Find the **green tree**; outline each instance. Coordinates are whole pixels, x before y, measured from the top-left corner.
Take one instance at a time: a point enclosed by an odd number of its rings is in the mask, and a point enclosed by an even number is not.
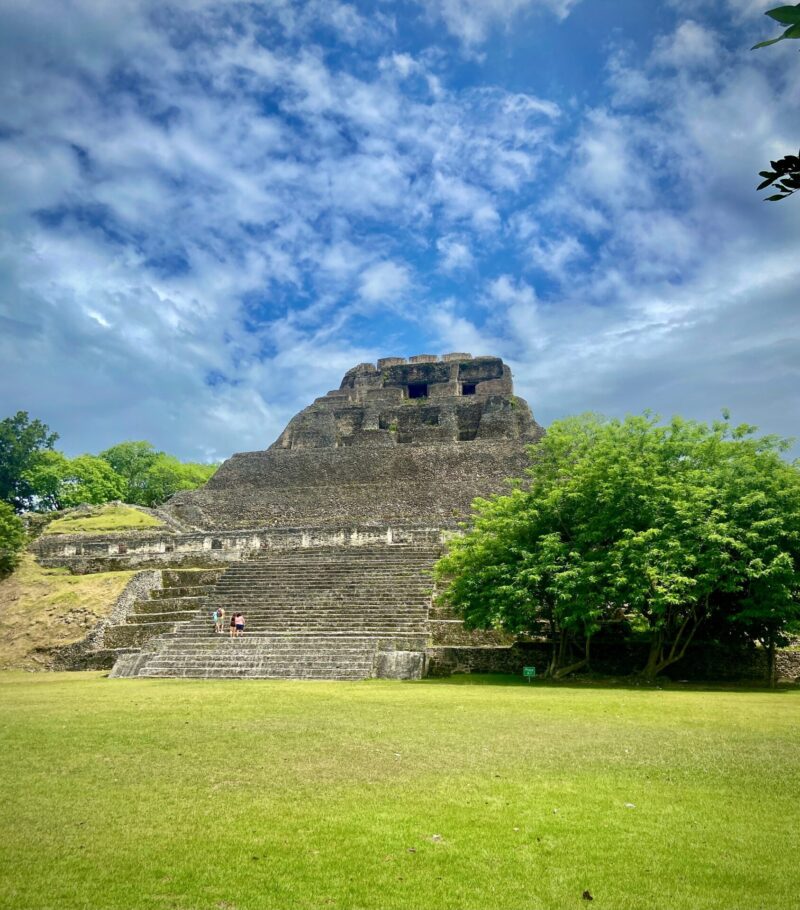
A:
[[[58,434],[51,432],[45,424],[38,420],[31,421],[27,412],[19,411],[13,416],[0,421],[0,500],[9,504],[18,512],[31,507],[36,492],[27,478],[27,472],[33,468],[43,452],[51,449],[58,438]]]
[[[760,176],[764,178],[757,188],[759,191],[768,187],[774,188],[778,192],[766,197],[766,201],[781,201],[800,189],[800,152],[796,155],[787,155],[780,159],[771,162],[772,170],[760,171]],[[767,11],[766,15],[779,23],[788,26],[778,37],[759,42],[752,49],[762,48],[787,39],[800,39],[800,3],[793,6],[787,5]]]
[[[101,457],[86,454],[70,459],[55,450],[43,453],[35,465],[26,475],[37,496],[37,509],[44,511],[55,509],[69,508],[82,504],[98,504],[123,499],[127,491],[126,481]]]
[[[676,418],[663,427],[650,414],[621,421],[588,415],[557,422],[533,451],[528,486],[493,500],[476,501],[474,524],[437,566],[437,576],[444,586],[442,599],[460,611],[468,625],[536,632],[546,623],[553,641],[552,672],[557,675],[590,661],[589,643],[602,622],[624,613],[651,643],[644,673],[650,679],[683,657],[699,630],[722,622],[746,627],[749,634],[775,641],[797,612],[800,586],[800,471],[779,457],[786,444],[774,437],[754,438],[752,427],[731,428],[726,419],[710,426]],[[577,645],[583,651],[576,661],[570,654]]]
[[[12,572],[19,562],[21,553],[25,543],[26,537],[21,519],[15,514],[13,509],[8,503],[0,502],[0,579]]]
[[[105,460],[119,475],[125,479],[127,487],[125,495],[125,501],[136,504],[147,505],[146,498],[147,474],[150,469],[164,453],[157,450],[148,441],[125,441],[109,448],[99,453],[99,457]]]
[[[180,462],[177,458],[161,453],[144,474],[142,489],[138,492],[140,504],[152,507],[161,504],[174,494],[180,491],[195,489],[205,483],[216,471],[217,465],[211,465],[188,462]]]

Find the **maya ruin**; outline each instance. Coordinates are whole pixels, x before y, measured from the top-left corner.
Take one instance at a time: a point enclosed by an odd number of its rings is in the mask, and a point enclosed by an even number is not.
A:
[[[165,529],[88,538],[80,536],[41,537],[35,546],[39,562],[82,573],[121,568],[140,569],[109,618],[84,641],[66,649],[61,662],[67,667],[112,667],[114,676],[191,677],[413,678],[460,669],[508,666],[513,645],[508,638],[494,632],[467,632],[457,618],[433,607],[431,569],[446,539],[468,515],[472,498],[504,491],[506,479],[521,476],[527,462],[526,447],[543,435],[526,402],[514,395],[511,371],[500,358],[453,353],[378,360],[349,369],[339,385],[295,416],[269,449],[233,455],[203,489],[175,495],[159,512]],[[246,634],[236,639],[214,634],[209,616],[216,607],[246,614]]]

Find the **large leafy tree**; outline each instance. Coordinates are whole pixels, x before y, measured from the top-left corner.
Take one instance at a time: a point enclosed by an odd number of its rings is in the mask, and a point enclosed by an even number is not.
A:
[[[127,487],[125,496],[126,501],[139,504],[145,504],[148,471],[164,453],[157,450],[149,442],[141,440],[122,442],[99,453],[99,457],[103,459],[125,480]]]
[[[205,483],[216,471],[217,465],[182,462],[175,458],[161,453],[146,472],[143,485],[139,493],[139,505],[154,506],[164,502],[176,492],[195,489]]]
[[[476,501],[473,527],[454,542],[437,568],[443,599],[462,613],[468,626],[496,626],[513,632],[549,630],[554,644],[550,671],[556,676],[589,662],[591,638],[603,622],[623,614],[646,636],[651,646],[643,673],[651,678],[682,658],[700,629],[735,623],[772,644],[798,612],[800,549],[800,472],[779,457],[785,443],[772,437],[755,439],[751,427],[731,428],[726,420],[710,425],[675,419],[665,426],[649,415],[618,421],[588,415],[555,423],[543,440],[533,448],[529,483],[506,496]]]
[[[99,504],[124,498],[127,490],[125,480],[102,458],[87,454],[70,459],[55,450],[43,454],[27,475],[32,487],[36,492],[38,509],[43,510],[70,508],[82,504]]]
[[[0,421],[0,500],[9,504],[17,511],[21,511],[32,506],[36,492],[29,479],[28,472],[35,467],[44,452],[51,450],[59,435],[50,431],[49,427],[37,419],[31,421],[27,412],[19,411],[13,416]]]
[[[760,176],[764,178],[756,189],[761,190],[770,187],[778,192],[766,197],[766,201],[781,201],[800,189],[800,151],[797,155],[789,154],[780,159],[771,161],[771,170],[760,171]],[[784,40],[800,39],[800,3],[793,5],[786,5],[767,11],[766,15],[781,24],[788,27],[777,37],[757,43],[752,49],[764,48]]]
[[[8,503],[0,502],[0,578],[11,573],[18,564],[21,552],[24,546],[26,537],[21,519],[15,514],[13,509]]]
[[[145,441],[127,441],[114,446],[100,453],[100,458],[104,459],[126,482],[125,500],[129,502],[150,507],[161,504],[178,491],[194,489],[206,482],[216,470],[217,466],[181,461],[155,449],[151,444]]]

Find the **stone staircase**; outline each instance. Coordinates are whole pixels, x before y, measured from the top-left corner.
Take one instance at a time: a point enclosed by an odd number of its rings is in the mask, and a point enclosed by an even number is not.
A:
[[[231,565],[207,594],[202,610],[184,616],[175,627],[150,642],[131,665],[128,675],[174,677],[255,677],[359,679],[376,675],[420,676],[427,642],[432,582],[430,569],[439,554],[438,546],[376,545],[306,548],[283,551],[267,551],[248,561]],[[246,616],[245,635],[231,639],[226,626],[237,610]],[[210,613],[219,606],[226,610],[225,633],[215,634]]]
[[[172,632],[181,625],[187,623],[203,614],[206,600],[224,569],[193,569],[189,570],[163,570],[162,575],[162,587],[151,590],[146,598],[137,600],[124,622],[108,628],[105,633],[104,644],[108,649],[128,649],[140,647],[158,635]]]

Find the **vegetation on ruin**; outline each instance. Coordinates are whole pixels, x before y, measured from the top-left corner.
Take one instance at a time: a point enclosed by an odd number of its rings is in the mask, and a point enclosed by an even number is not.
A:
[[[191,490],[203,485],[215,472],[219,465],[184,462],[157,450],[147,441],[131,441],[121,443],[99,454],[125,482],[124,501],[145,506],[154,506],[164,502],[175,493],[186,490]]]
[[[118,500],[150,507],[161,504],[177,492],[195,489],[205,483],[215,472],[219,465],[185,462],[158,450],[146,441],[123,442],[96,455],[84,454],[71,459],[53,448],[59,436],[38,420],[31,420],[27,412],[22,411],[0,422],[0,502],[6,502],[19,512],[60,510],[83,504],[101,504]]]
[[[6,503],[0,501],[0,579],[12,572],[18,564],[21,557],[21,553],[26,541],[26,535],[21,521],[15,514],[11,506]]]
[[[41,668],[48,665],[47,650],[81,640],[100,620],[108,615],[125,586],[135,573],[131,571],[123,571],[73,576],[65,568],[44,568],[38,565],[32,555],[25,554],[20,565],[12,576],[0,582],[0,668]]]
[[[591,665],[591,639],[604,625],[616,620],[633,637],[645,638],[651,643],[647,664],[639,669],[651,679],[682,658],[693,639],[733,642],[757,639],[772,655],[800,614],[800,468],[780,458],[788,443],[775,437],[756,437],[753,426],[732,427],[726,419],[710,425],[675,418],[665,426],[649,415],[616,420],[587,415],[554,423],[545,437],[532,448],[528,482],[504,496],[475,501],[473,527],[453,540],[435,572],[443,587],[440,600],[460,613],[469,627],[547,634],[554,643],[549,673],[557,677]]]
[[[310,683],[297,681],[107,680],[99,674],[5,674],[0,675],[0,725],[4,731],[3,800],[0,806],[0,907],[222,910],[309,910],[327,906],[351,910],[559,909],[587,907],[584,891],[604,910],[748,910],[796,905],[796,860],[800,846],[800,692],[564,687],[480,678],[419,682]]]
[[[140,530],[164,526],[157,518],[141,510],[124,505],[109,504],[89,513],[83,512],[69,513],[49,523],[43,533],[48,534],[71,534],[75,533],[102,534],[113,531],[130,530]]]

